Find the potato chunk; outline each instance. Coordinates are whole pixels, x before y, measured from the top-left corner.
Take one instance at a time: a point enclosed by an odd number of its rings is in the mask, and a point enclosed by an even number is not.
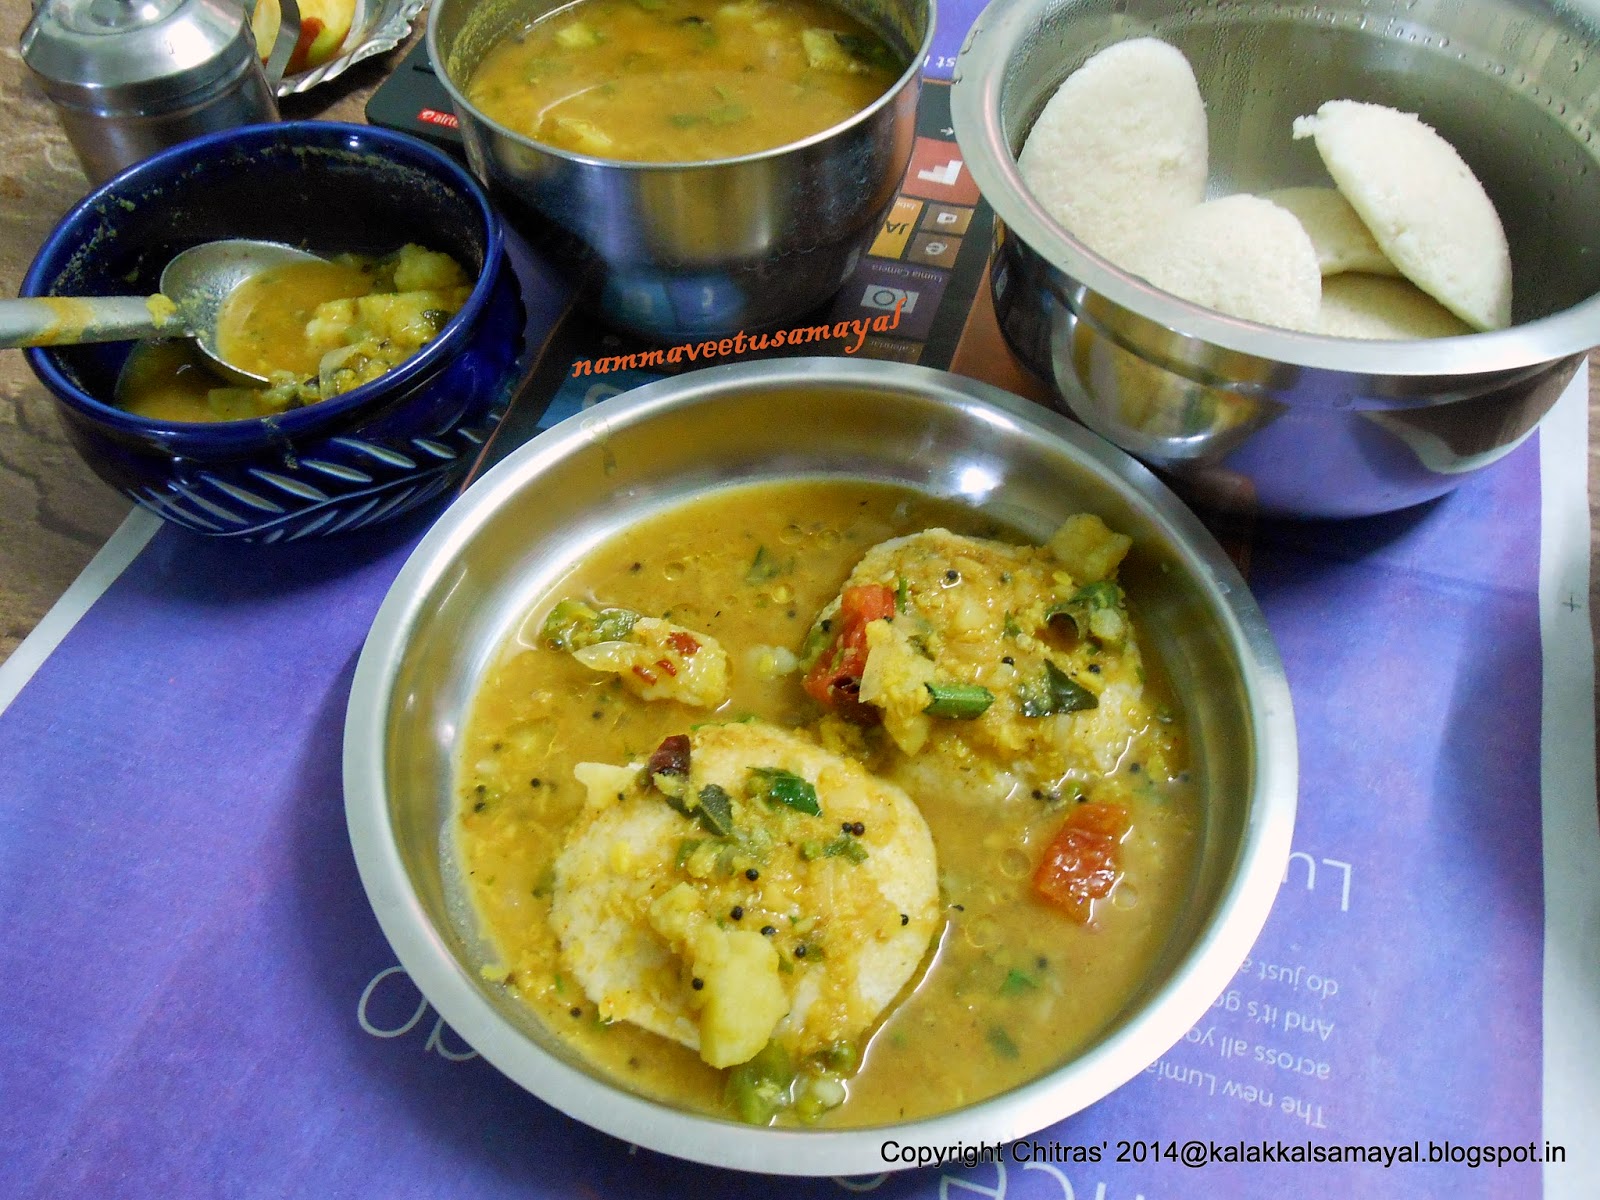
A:
[[[438,290],[471,286],[472,281],[458,263],[447,254],[428,250],[416,244],[407,244],[401,248],[395,264],[394,289],[399,292]]]
[[[644,700],[673,700],[699,707],[716,708],[726,699],[729,687],[729,662],[727,652],[711,636],[660,619],[644,617],[627,608],[597,607],[570,596],[557,602],[545,619],[539,637],[550,648],[570,652],[583,665],[597,671],[616,673],[624,686]]]
[[[778,955],[771,942],[753,930],[725,931],[705,920],[692,931],[687,943],[692,972],[703,982],[700,1022],[700,1053],[703,1060],[714,1067],[726,1067],[748,1061],[765,1046],[790,1005],[780,980]]]
[[[594,670],[615,672],[627,689],[645,700],[674,700],[699,707],[716,708],[727,698],[729,683],[728,656],[722,647],[711,637],[656,618],[640,618],[634,625],[627,640],[601,643],[573,651],[575,659]]]
[[[1079,584],[1095,583],[1111,578],[1132,546],[1131,537],[1111,531],[1100,518],[1092,514],[1078,514],[1066,519],[1047,543],[1051,553],[1068,568]]]

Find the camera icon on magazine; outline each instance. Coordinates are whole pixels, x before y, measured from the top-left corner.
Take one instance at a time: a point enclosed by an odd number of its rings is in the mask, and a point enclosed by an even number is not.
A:
[[[864,290],[860,303],[862,307],[889,312],[894,312],[898,306],[902,316],[913,312],[919,295],[917,291],[897,288],[885,285],[869,284]]]

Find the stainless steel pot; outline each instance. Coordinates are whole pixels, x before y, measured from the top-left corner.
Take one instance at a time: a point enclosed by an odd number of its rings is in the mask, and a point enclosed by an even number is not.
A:
[[[975,181],[999,218],[992,287],[1003,330],[1024,361],[1055,384],[1067,412],[1164,473],[1188,498],[1213,507],[1285,516],[1346,517],[1399,509],[1439,495],[1517,446],[1552,405],[1600,330],[1600,141],[1592,132],[1600,106],[1600,7],[1590,0],[1558,7],[1533,0],[1328,0],[1315,4],[1210,0],[996,0],[979,18],[958,61],[952,99],[955,132]],[[1194,67],[1210,120],[1213,194],[1329,182],[1311,143],[1290,141],[1291,121],[1335,97],[1367,100],[1418,113],[1456,147],[1489,192],[1505,225],[1514,261],[1514,326],[1504,331],[1425,342],[1369,342],[1293,333],[1220,316],[1159,290],[1087,250],[1046,215],[1021,182],[1015,160],[1035,117],[1060,82],[1093,53],[1118,40],[1155,35],[1181,49]]]
[[[610,323],[663,341],[718,336],[780,324],[818,306],[836,291],[854,267],[864,239],[883,219],[912,153],[921,67],[934,31],[933,0],[848,0],[840,5],[884,35],[912,64],[883,97],[848,121],[787,147],[735,158],[696,163],[643,163],[598,159],[544,145],[511,131],[478,112],[465,97],[465,84],[487,50],[503,37],[568,0],[481,3],[477,0],[437,0],[429,16],[428,46],[439,77],[451,95],[470,163],[508,219],[573,281],[580,301]]]

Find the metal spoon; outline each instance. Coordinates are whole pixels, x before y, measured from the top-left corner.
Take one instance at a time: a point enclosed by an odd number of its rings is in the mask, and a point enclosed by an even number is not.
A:
[[[245,281],[267,269],[296,261],[317,260],[317,256],[284,244],[244,239],[228,239],[199,244],[176,255],[161,272],[158,295],[126,297],[48,297],[0,300],[0,349],[178,337],[192,337],[206,357],[228,378],[246,385],[264,385],[267,379],[227,362],[216,349],[217,322],[227,297]]]

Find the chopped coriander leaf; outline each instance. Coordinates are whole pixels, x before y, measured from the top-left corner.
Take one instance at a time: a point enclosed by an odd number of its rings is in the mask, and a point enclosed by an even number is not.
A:
[[[1003,996],[1015,996],[1037,988],[1038,984],[1034,977],[1014,968],[1009,970],[999,989],[999,993]]]
[[[799,655],[801,666],[809,670],[821,656],[832,645],[834,620],[842,606],[840,600],[836,598],[824,607],[808,631]]]
[[[799,856],[805,861],[813,861],[826,857],[845,857],[850,861],[858,864],[866,860],[869,852],[855,838],[845,834],[840,834],[830,841],[808,840],[801,843]]]
[[[1020,1052],[1016,1044],[1004,1029],[998,1026],[993,1026],[986,1032],[986,1040],[990,1047],[1001,1057],[1013,1059],[1019,1057]]]
[[[682,869],[696,850],[704,843],[705,839],[684,838],[679,844],[675,857],[675,867]]]
[[[786,563],[781,563],[763,546],[758,547],[754,558],[745,575],[745,582],[753,585],[769,581],[782,574],[792,572],[795,564],[793,558]]]
[[[811,815],[820,815],[821,811],[814,786],[800,776],[780,768],[755,767],[748,769],[751,780],[751,794],[772,804],[782,804],[797,811]]]

